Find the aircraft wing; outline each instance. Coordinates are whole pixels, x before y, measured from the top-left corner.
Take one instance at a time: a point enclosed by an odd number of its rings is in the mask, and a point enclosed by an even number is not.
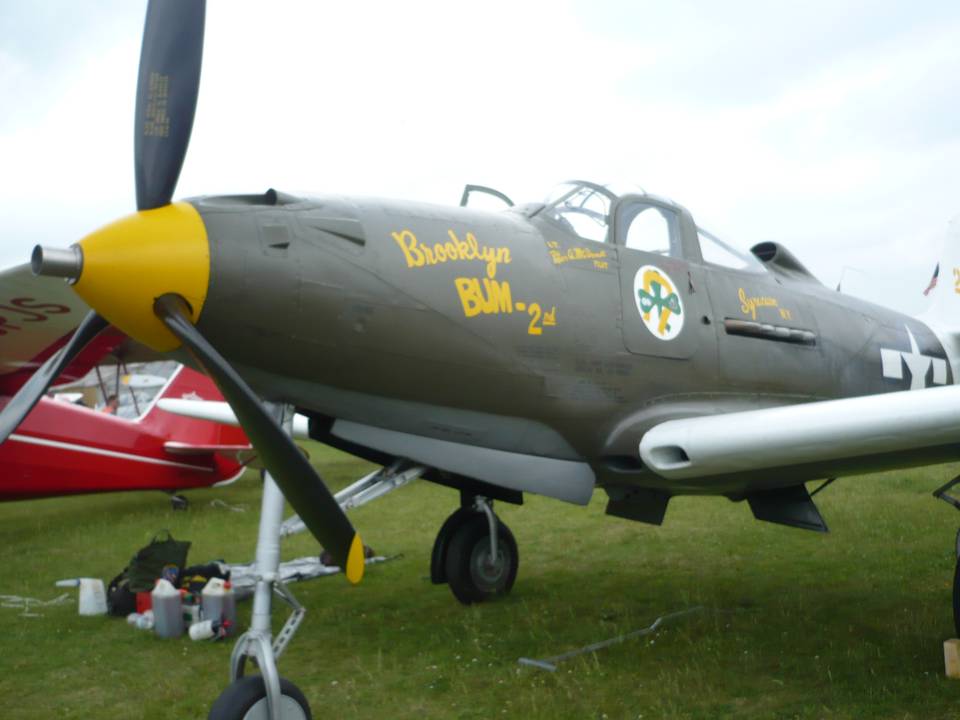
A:
[[[667,421],[646,432],[638,445],[643,462],[651,471],[684,487],[725,484],[724,478],[739,478],[755,487],[784,487],[794,482],[960,459],[960,386],[944,386],[915,391],[906,391]]]
[[[0,394],[12,394],[29,378],[33,371],[65,343],[87,313],[89,309],[64,281],[56,278],[34,277],[28,264],[0,270]],[[126,337],[117,330],[108,330],[87,347],[65,371],[58,382],[80,379],[104,355],[123,341]]]
[[[201,420],[207,420],[226,425],[239,426],[239,422],[228,403],[218,401],[171,398],[163,398],[158,401],[158,407],[163,410],[174,414]],[[309,419],[301,414],[295,414],[293,421],[293,437],[300,439],[309,439]]]

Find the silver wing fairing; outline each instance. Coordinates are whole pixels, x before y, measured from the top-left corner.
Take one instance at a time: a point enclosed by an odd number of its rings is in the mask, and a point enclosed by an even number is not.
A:
[[[741,475],[770,475],[764,486],[787,486],[808,479],[939,463],[960,459],[960,386],[948,386],[916,391],[907,391],[668,421],[646,432],[639,444],[639,452],[646,467],[663,478],[688,486],[698,479],[707,487],[711,479]]]

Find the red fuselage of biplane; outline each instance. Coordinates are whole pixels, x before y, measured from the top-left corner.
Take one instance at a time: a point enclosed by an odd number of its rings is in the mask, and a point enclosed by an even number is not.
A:
[[[88,493],[142,490],[176,491],[230,482],[242,473],[243,467],[230,453],[249,447],[248,440],[239,428],[169,414],[153,405],[139,418],[130,420],[56,399],[44,398],[5,444],[0,445],[0,501]],[[187,397],[193,399],[220,400],[221,396],[208,378],[188,368],[180,368],[157,397]],[[9,397],[0,398],[0,405],[5,405]]]

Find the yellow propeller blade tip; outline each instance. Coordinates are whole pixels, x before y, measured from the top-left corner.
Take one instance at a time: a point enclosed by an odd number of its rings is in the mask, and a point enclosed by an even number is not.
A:
[[[352,540],[346,563],[345,573],[348,580],[353,584],[358,584],[361,580],[363,576],[365,568],[364,546],[359,534],[355,534]]]

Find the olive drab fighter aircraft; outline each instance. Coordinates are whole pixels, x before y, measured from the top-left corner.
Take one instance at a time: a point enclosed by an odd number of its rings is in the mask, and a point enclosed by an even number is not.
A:
[[[171,200],[189,139],[199,85],[205,6],[190,0],[148,4],[135,106],[136,211],[64,249],[36,247],[32,261],[37,275],[64,277],[92,309],[64,350],[50,359],[7,406],[0,418],[0,438],[10,434],[62,366],[110,324],[151,349],[188,356],[214,379],[269,471],[263,508],[274,483],[354,584],[364,574],[362,543],[340,506],[289,437],[292,411],[307,415],[312,438],[385,465],[415,463],[424,478],[460,491],[460,504],[437,534],[430,575],[467,603],[510,591],[519,560],[513,535],[493,514],[492,500],[519,503],[527,492],[585,505],[599,486],[609,497],[608,514],[658,525],[674,495],[709,494],[748,502],[757,518],[813,530],[827,530],[804,483],[854,473],[944,462],[960,458],[960,389],[953,385],[960,361],[959,288],[942,282],[933,312],[924,321],[842,295],[822,285],[786,247],[766,242],[744,254],[699,226],[685,207],[643,192],[580,181],[564,184],[545,201],[492,211],[340,196],[305,197],[276,192]],[[305,707],[300,692],[277,676],[267,625],[239,640],[232,663],[235,682],[216,702],[213,717],[242,717],[250,702],[263,702],[277,718],[284,703]],[[264,511],[257,562],[276,548]],[[243,661],[255,657],[263,675],[243,678]],[[253,601],[270,603],[267,578]],[[960,257],[946,257],[942,267],[960,267]]]

